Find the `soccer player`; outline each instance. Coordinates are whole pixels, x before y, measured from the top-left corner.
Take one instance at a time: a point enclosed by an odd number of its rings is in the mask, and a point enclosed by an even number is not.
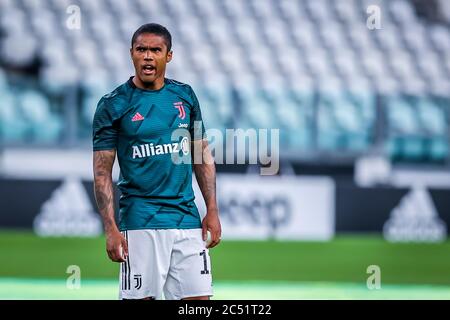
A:
[[[98,104],[93,121],[94,179],[96,201],[103,220],[106,237],[106,249],[110,260],[121,263],[119,299],[161,299],[163,294],[166,299],[208,299],[212,294],[212,280],[209,250],[220,242],[221,232],[215,186],[216,182],[214,161],[203,134],[204,129],[199,103],[191,86],[165,77],[166,64],[172,60],[172,40],[169,31],[161,25],[152,23],[141,26],[132,37],[130,52],[136,73],[126,82],[101,98]],[[121,174],[118,186],[121,190],[119,226],[116,225],[114,214],[112,168],[117,154]],[[194,171],[207,208],[207,212],[202,221],[195,203],[192,185],[192,169]],[[199,150],[204,159],[199,163],[173,160],[187,154],[191,159],[195,150]],[[173,133],[185,130],[186,136]],[[206,239],[210,232],[210,240]]]

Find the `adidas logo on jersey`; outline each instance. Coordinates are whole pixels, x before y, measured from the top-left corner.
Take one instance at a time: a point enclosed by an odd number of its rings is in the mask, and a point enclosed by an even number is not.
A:
[[[148,144],[144,144],[136,146],[132,146],[132,159],[139,158],[143,158],[158,155],[182,152],[185,155],[189,154],[190,149],[189,146],[189,141],[187,137],[185,137],[178,143],[172,143],[155,145],[152,143]]]
[[[132,121],[133,122],[140,121],[144,120],[144,117],[138,112],[133,116]]]

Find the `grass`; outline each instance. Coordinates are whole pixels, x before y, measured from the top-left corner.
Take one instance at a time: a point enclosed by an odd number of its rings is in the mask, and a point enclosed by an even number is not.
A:
[[[368,275],[366,271],[369,265],[378,265],[381,270],[381,280],[382,284],[435,285],[450,285],[450,241],[438,244],[413,244],[409,243],[397,244],[388,243],[378,236],[340,236],[329,242],[289,242],[267,241],[223,241],[218,247],[211,250],[213,274],[214,280],[219,282],[248,281],[264,281],[353,283],[365,285]],[[0,278],[47,279],[67,279],[66,269],[70,265],[80,266],[82,279],[114,280],[118,278],[119,265],[109,261],[106,254],[104,238],[40,238],[29,232],[1,231],[0,236]]]
[[[370,290],[363,284],[326,283],[322,282],[285,282],[263,281],[256,282],[248,281],[215,281],[213,300],[262,300],[269,299],[273,300],[282,299],[288,300],[311,299],[331,299],[335,300],[346,299],[356,300],[361,299],[369,300],[388,299],[422,299],[429,300],[450,299],[450,286],[404,285],[384,285],[378,290]],[[118,300],[118,282],[113,280],[82,280],[80,289],[68,289],[64,279],[22,279],[0,278],[0,299],[16,299],[73,300],[79,299],[90,300],[100,299],[105,300]]]
[[[443,244],[396,244],[388,243],[379,237],[338,237],[334,241],[325,243],[299,242],[229,242],[212,254],[214,271],[221,280],[258,280],[263,279],[297,281],[320,281],[365,283],[368,276],[366,268],[370,265],[376,265],[381,268],[382,283],[401,284],[450,284],[450,241]]]

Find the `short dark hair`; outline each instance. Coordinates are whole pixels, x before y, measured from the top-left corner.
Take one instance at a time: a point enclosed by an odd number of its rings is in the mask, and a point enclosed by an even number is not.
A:
[[[165,40],[168,51],[168,53],[171,49],[172,45],[172,38],[170,32],[163,26],[159,24],[155,23],[149,23],[141,26],[135,31],[132,37],[131,43],[131,47],[133,47],[134,43],[135,43],[138,36],[145,33],[150,33],[155,34],[159,36],[162,36]]]

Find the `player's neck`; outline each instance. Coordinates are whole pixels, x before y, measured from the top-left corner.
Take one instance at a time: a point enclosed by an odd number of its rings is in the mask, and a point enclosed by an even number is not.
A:
[[[164,85],[164,77],[158,78],[154,80],[156,81],[146,83],[142,81],[141,80],[140,78],[135,75],[132,80],[136,87],[140,89],[147,90],[155,91],[156,90],[160,90]]]

